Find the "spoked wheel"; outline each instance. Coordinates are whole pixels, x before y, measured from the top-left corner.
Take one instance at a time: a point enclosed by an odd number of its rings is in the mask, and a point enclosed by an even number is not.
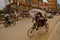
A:
[[[49,24],[47,22],[45,25],[45,31],[48,32],[49,26]]]
[[[33,37],[35,32],[36,31],[32,28],[30,28],[27,32],[27,36],[29,37]]]
[[[16,25],[16,21],[14,19],[13,21],[13,25]]]
[[[7,22],[4,22],[4,27],[8,27],[8,26]]]

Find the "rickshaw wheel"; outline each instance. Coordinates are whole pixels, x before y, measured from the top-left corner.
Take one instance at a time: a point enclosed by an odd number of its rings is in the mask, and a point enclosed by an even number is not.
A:
[[[45,25],[45,31],[48,32],[49,26],[49,24],[47,22]]]

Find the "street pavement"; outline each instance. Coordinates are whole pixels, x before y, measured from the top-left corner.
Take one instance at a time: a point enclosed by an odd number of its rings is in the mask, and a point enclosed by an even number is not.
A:
[[[60,17],[60,16],[56,16],[53,18],[48,20],[49,25],[49,29],[47,33],[46,33],[43,31],[38,31],[35,36],[31,38],[27,37],[27,32],[30,27],[32,27],[32,25],[33,25],[31,21],[32,21],[32,19],[26,18],[22,20],[16,22],[18,23],[15,25],[13,25],[9,26],[11,27],[5,28],[2,23],[0,26],[0,40],[46,40],[50,37],[49,36],[52,32],[52,31],[54,28],[57,22],[59,21]]]
[[[60,40],[60,22],[58,22],[55,28],[49,37],[48,40]]]

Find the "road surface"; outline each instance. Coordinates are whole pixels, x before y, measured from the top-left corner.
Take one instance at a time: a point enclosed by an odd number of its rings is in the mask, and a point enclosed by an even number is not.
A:
[[[2,25],[0,25],[0,40],[46,40],[44,38],[49,35],[46,35],[50,33],[46,33],[43,31],[38,31],[35,36],[31,38],[27,37],[27,32],[30,27],[32,27],[32,21],[31,23],[32,19],[23,19],[25,20],[18,21],[16,25],[12,25],[11,27],[6,28]],[[51,18],[50,20],[52,20]]]
[[[55,28],[48,39],[49,40],[60,40],[60,21],[56,26]]]

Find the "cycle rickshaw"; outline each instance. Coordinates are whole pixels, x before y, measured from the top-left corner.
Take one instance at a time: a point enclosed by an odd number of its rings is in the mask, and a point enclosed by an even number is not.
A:
[[[46,32],[48,32],[49,25],[48,22],[46,22],[43,24],[39,23],[38,25],[38,23],[34,24],[35,22],[35,20],[32,27],[28,29],[27,34],[28,37],[30,37],[34,36],[34,34],[36,31],[37,26],[39,25],[40,27],[44,27]],[[29,11],[29,13],[33,13],[33,11],[35,16],[35,13],[40,12],[42,13],[42,14],[45,18],[46,20],[47,18],[45,12],[38,9],[31,9],[33,10]],[[36,12],[36,11],[37,11],[38,12]]]

